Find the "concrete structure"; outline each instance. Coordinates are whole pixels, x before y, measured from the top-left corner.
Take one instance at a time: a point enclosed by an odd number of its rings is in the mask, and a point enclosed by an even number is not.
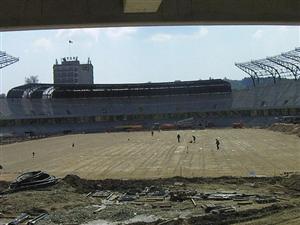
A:
[[[42,29],[49,28],[93,27],[151,25],[180,25],[203,24],[300,24],[300,0],[294,0],[209,0],[114,0],[54,0],[2,0],[0,10],[0,30]]]
[[[37,95],[29,95],[37,91],[34,87],[24,94],[32,97],[30,98],[10,98],[0,99],[0,122],[1,132],[19,135],[23,135],[29,131],[39,134],[61,133],[65,131],[78,132],[95,132],[113,130],[116,126],[130,124],[141,124],[148,129],[156,122],[172,122],[192,117],[202,124],[210,122],[218,126],[230,126],[234,122],[241,121],[250,126],[263,125],[272,124],[277,116],[300,115],[300,81],[288,80],[269,85],[267,88],[259,86],[247,90],[235,91],[224,93],[207,93],[175,95],[118,97],[69,98],[42,98]]]
[[[57,60],[53,67],[53,78],[54,84],[93,84],[93,66],[89,58],[87,64],[80,64],[80,63],[77,57],[68,57],[62,59],[60,65]]]

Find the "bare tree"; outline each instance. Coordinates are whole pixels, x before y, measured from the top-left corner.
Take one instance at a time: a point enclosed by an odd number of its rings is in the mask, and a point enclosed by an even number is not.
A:
[[[28,76],[30,77],[25,77],[25,82],[26,84],[37,83],[39,82],[38,76]]]

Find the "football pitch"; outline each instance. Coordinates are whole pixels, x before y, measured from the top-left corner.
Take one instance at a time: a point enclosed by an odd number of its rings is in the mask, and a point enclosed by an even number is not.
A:
[[[263,176],[270,176],[279,175],[284,172],[300,171],[300,138],[294,135],[290,135],[263,129],[209,129],[205,130],[164,131],[155,132],[153,137],[150,132],[130,132],[83,134],[61,136],[29,141],[0,146],[0,163],[3,167],[0,180],[13,180],[19,173],[35,170],[42,170],[59,177],[69,174],[74,174],[83,178],[94,179],[118,178],[127,179],[141,179],[162,178],[178,176],[189,177],[246,176],[252,175]],[[220,140],[220,150],[216,150],[215,138]],[[190,143],[192,135],[196,136],[196,143]],[[177,132],[181,137],[181,142],[177,143]],[[33,158],[32,152],[36,152]]]

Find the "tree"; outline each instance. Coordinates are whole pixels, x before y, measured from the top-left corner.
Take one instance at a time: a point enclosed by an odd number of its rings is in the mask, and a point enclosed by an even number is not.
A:
[[[25,77],[25,83],[27,84],[38,83],[39,81],[38,76],[28,76],[30,77]]]

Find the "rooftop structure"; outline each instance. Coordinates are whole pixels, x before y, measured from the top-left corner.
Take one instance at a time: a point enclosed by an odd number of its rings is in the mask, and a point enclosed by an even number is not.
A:
[[[8,98],[74,98],[117,97],[131,97],[154,96],[179,95],[185,95],[209,93],[231,93],[231,84],[222,80],[217,79],[215,80],[180,81],[155,83],[139,83],[117,84],[53,84],[28,84],[16,87],[10,90],[7,95]]]
[[[0,51],[0,69],[1,69],[5,67],[10,65],[19,61],[19,58],[14,57],[7,54],[6,52]]]
[[[272,77],[275,83],[277,78],[278,79],[283,77],[292,78],[296,80],[300,78],[300,48],[294,48],[296,49],[275,56],[257,60],[253,60],[248,62],[240,63],[236,63],[235,65],[242,70],[248,74],[252,79],[254,84],[259,83],[259,79],[266,77]]]

